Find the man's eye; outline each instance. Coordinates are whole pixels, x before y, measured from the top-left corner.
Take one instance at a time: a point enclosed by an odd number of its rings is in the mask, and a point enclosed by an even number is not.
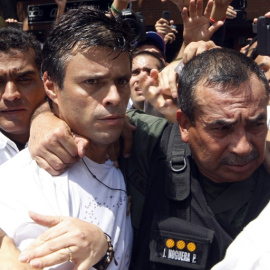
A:
[[[95,79],[89,79],[85,81],[85,83],[90,84],[92,85],[97,83],[98,81]]]
[[[228,130],[233,126],[220,126],[213,129],[219,131],[224,131]]]
[[[140,72],[138,70],[134,70],[133,72],[132,70],[132,76],[136,76],[139,75]]]
[[[118,85],[127,85],[129,83],[129,79],[118,79],[117,82]]]
[[[260,128],[266,126],[266,122],[265,121],[263,122],[258,122],[253,125],[249,126],[252,128]]]
[[[269,69],[265,68],[261,68],[264,73],[267,73]]]
[[[26,82],[31,81],[31,77],[22,77],[17,80],[21,82]]]

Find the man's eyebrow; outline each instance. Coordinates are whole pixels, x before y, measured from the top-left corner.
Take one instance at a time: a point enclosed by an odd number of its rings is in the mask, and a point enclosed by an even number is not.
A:
[[[205,124],[209,127],[220,126],[229,127],[234,125],[239,121],[230,121],[222,119],[218,119],[218,120],[208,123]],[[248,124],[252,124],[257,123],[266,119],[266,115],[263,113],[261,114],[259,114],[259,115],[252,118],[246,119],[246,121]]]
[[[20,72],[21,71],[14,72],[10,72],[14,75],[11,76],[22,77],[31,75],[35,75],[37,72],[34,70],[26,70],[28,71],[24,71]],[[2,78],[2,79],[6,77],[7,76],[5,72],[1,73],[0,71],[0,78]]]
[[[118,77],[118,79],[122,79],[129,80],[131,79],[131,75],[133,74],[129,73],[128,74],[124,74]]]
[[[17,72],[17,76],[22,77],[30,75],[32,75],[36,74],[36,71],[32,70],[26,70],[28,71]]]
[[[261,63],[257,66],[262,67],[268,65],[264,62]]]
[[[256,123],[261,121],[265,121],[266,119],[266,114],[262,113],[263,114],[259,114],[258,116],[245,120],[248,121],[246,122],[251,124]]]
[[[220,119],[216,119],[218,120],[208,123],[205,124],[209,127],[216,126],[229,126],[227,127],[235,125],[238,122],[236,121],[231,121]]]

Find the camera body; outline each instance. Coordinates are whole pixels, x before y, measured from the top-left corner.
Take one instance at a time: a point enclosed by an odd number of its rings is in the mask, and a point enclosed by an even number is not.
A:
[[[171,15],[170,11],[163,11],[162,14],[162,18],[166,19],[169,23],[171,19]]]
[[[171,16],[171,12],[169,11],[163,11],[162,14],[162,18],[166,19],[170,24]],[[177,29],[177,26],[172,24],[170,25],[172,29]]]
[[[258,19],[257,24],[253,24],[253,32],[256,33],[257,33],[257,51],[259,55],[265,55],[270,56],[270,18],[267,18],[263,16],[260,16]]]
[[[144,18],[142,14],[138,12],[136,13],[135,13],[130,9],[125,9],[121,11],[120,17],[121,19],[129,24],[134,34],[134,42],[144,40],[146,35],[146,31],[144,22]]]

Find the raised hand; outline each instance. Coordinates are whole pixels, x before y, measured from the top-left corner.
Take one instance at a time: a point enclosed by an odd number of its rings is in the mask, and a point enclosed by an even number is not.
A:
[[[165,116],[166,119],[172,122],[176,122],[176,112],[178,108],[171,95],[168,95],[164,94],[165,90],[161,82],[158,85],[158,70],[154,69],[152,71],[151,69],[150,77],[148,76],[146,72],[142,72],[139,76],[138,80],[140,89],[142,90],[146,100],[158,111]]]
[[[174,24],[174,21],[172,20],[171,19],[169,23],[166,19],[162,18],[161,18],[156,22],[155,27],[156,32],[162,36],[164,40],[165,44],[170,43],[171,43],[176,40],[176,35],[178,32],[178,31],[170,26]]]
[[[210,24],[210,17],[213,5],[213,0],[209,0],[204,12],[203,10],[203,0],[197,0],[197,4],[195,0],[190,0],[189,9],[189,15],[188,13],[188,9],[184,8],[182,13],[184,30],[183,28],[183,40],[185,47],[191,42],[202,40],[206,41],[210,39],[215,31],[216,31],[223,25],[223,21],[219,21],[211,25]]]

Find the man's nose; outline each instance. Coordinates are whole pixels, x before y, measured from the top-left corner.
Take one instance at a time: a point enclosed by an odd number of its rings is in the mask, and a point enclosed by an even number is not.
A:
[[[238,130],[238,131],[233,134],[231,140],[230,149],[231,147],[230,151],[240,156],[249,155],[252,150],[252,145],[250,141],[250,136],[246,133],[248,132]]]
[[[109,89],[103,101],[104,105],[104,106],[108,106],[112,105],[114,106],[119,105],[119,104],[121,100],[121,98],[117,88],[115,84],[112,84]]]
[[[8,81],[5,86],[4,92],[2,96],[2,97],[4,100],[13,101],[16,99],[18,99],[22,96],[21,95],[15,83],[10,81]]]

